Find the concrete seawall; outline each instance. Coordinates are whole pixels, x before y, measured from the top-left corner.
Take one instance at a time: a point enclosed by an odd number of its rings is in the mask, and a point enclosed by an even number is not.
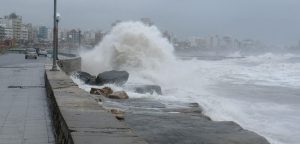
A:
[[[81,58],[79,57],[68,57],[64,56],[64,57],[59,59],[57,62],[57,63],[61,70],[63,70],[65,73],[70,74],[75,71],[80,71],[81,69]]]
[[[125,144],[145,144],[146,142],[140,138],[123,122],[118,120],[110,113],[102,107],[96,102],[94,98],[84,91],[78,88],[78,87],[67,75],[60,71],[51,71],[46,69],[45,76],[46,89],[52,122],[53,123],[55,139],[56,143],[65,144],[116,144],[120,143]]]

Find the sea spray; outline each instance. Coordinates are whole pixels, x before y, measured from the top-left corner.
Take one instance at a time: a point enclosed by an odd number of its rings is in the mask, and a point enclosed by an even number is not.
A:
[[[120,23],[114,27],[112,29],[104,38],[102,42],[91,51],[81,53],[82,61],[82,66],[83,70],[87,71],[93,74],[97,74],[101,72],[114,69],[115,70],[125,70],[130,72],[139,71],[137,72],[143,71],[159,69],[162,67],[175,60],[173,53],[174,48],[155,26],[147,26],[140,22],[134,22],[124,22]]]

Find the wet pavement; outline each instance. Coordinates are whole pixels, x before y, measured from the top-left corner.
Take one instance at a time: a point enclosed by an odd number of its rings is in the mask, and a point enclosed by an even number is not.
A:
[[[32,59],[26,61],[23,54],[6,54],[4,55],[0,55],[0,144],[45,144],[54,143],[54,138],[50,118],[48,112],[44,78],[44,65],[47,60],[45,57],[40,57],[36,60]]]

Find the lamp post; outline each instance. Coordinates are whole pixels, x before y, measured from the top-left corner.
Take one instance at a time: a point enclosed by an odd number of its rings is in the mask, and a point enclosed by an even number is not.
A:
[[[57,45],[58,47],[57,42],[58,44],[57,37],[57,27],[58,23],[59,19],[58,21],[59,16],[57,14],[56,10],[57,4],[57,0],[54,0],[54,20],[53,35],[53,51],[52,56],[53,60],[52,71],[58,71],[56,63],[57,57]]]
[[[55,38],[56,36],[56,48],[55,46],[56,50],[56,58],[58,61],[58,24],[60,20],[60,15],[58,12],[56,15],[56,31],[55,36],[56,34]]]
[[[81,46],[81,30],[79,30],[79,50]]]

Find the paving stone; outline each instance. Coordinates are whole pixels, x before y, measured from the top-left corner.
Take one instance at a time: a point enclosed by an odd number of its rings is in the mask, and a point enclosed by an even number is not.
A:
[[[44,86],[44,63],[48,60],[45,58],[40,58],[35,61],[24,61],[24,55],[20,54],[8,54],[6,55],[1,55],[0,58],[0,106],[0,144],[31,144],[54,143],[53,139],[53,135],[52,131],[48,131],[48,127],[51,127],[50,120],[47,107],[47,99]]]
[[[20,138],[0,138],[0,144],[22,144],[22,140],[24,139]]]

